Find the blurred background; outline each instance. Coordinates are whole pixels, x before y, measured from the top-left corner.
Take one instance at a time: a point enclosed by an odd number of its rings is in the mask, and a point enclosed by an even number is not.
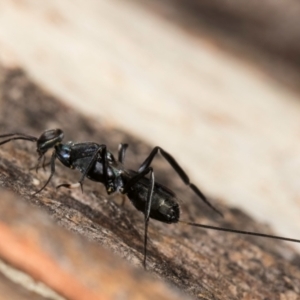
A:
[[[176,157],[195,183],[208,195],[244,210],[259,220],[271,224],[278,234],[300,238],[300,104],[299,98],[300,68],[300,2],[291,0],[263,1],[253,0],[249,2],[206,0],[123,1],[83,0],[0,0],[0,63],[7,67],[22,67],[32,79],[45,89],[93,119],[127,131],[154,146],[159,145]]]

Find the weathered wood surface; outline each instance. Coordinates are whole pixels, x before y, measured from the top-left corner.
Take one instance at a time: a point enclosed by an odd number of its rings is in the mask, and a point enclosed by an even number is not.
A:
[[[187,295],[200,299],[300,299],[300,257],[286,244],[222,233],[205,231],[181,225],[166,225],[151,220],[149,230],[149,247],[148,272],[154,275],[158,280],[149,279],[142,269],[141,265],[143,246],[143,217],[128,203],[123,207],[118,206],[121,200],[117,195],[108,198],[102,185],[86,180],[83,194],[78,190],[55,190],[55,186],[63,182],[77,182],[79,174],[58,164],[56,175],[45,191],[34,197],[30,196],[47,178],[50,172],[41,170],[37,173],[29,169],[36,164],[37,155],[33,143],[19,141],[0,147],[0,177],[1,187],[14,192],[18,197],[1,191],[0,240],[7,233],[8,228],[20,247],[27,247],[29,254],[20,253],[11,239],[0,247],[0,257],[8,264],[43,282],[59,294],[70,299],[79,299],[74,293],[68,294],[70,287],[66,285],[54,285],[52,280],[56,275],[51,268],[45,268],[33,251],[35,247],[39,247],[39,255],[51,255],[55,266],[68,271],[76,282],[100,299],[119,299],[119,285],[127,289],[129,296],[122,294],[123,299],[136,299],[132,296],[143,292],[141,300],[145,298],[153,299],[153,293],[164,293],[166,299],[175,299],[177,293],[163,283],[168,282]],[[126,165],[136,167],[149,152],[150,148],[135,138],[123,132],[107,126],[100,121],[87,118],[48,95],[32,83],[21,71],[1,69],[0,102],[0,132],[22,131],[37,136],[45,129],[59,127],[64,128],[66,140],[83,141],[89,140],[107,144],[110,149],[117,149],[118,142],[128,142],[130,146]],[[191,193],[183,186],[173,172],[159,159],[154,169],[160,181],[175,190],[181,199],[182,219],[223,226],[263,232],[270,232],[267,227],[257,223],[237,209],[231,209],[219,202],[211,200],[225,215],[224,219],[219,218],[209,210]],[[47,221],[43,222],[43,214],[36,211],[32,204],[50,215],[54,222],[69,230],[59,229]],[[101,292],[101,285],[104,280],[112,287],[110,296]],[[13,288],[13,293],[18,293],[18,289],[22,290],[14,299],[22,299],[23,288]],[[80,237],[72,237],[68,230],[77,233]],[[128,264],[119,262],[120,257],[126,259]],[[112,270],[105,274],[101,273],[103,268]],[[4,248],[8,249],[11,242],[11,252],[4,252]],[[134,265],[137,269],[132,272],[130,265]],[[102,247],[109,249],[109,255]],[[6,289],[9,285],[1,288]]]
[[[1,240],[0,250],[1,282],[0,286],[1,294],[0,299],[47,299],[59,300],[68,299],[87,299],[91,300],[104,299],[182,299],[179,292],[173,291],[161,282],[142,273],[142,270],[129,268],[126,264],[106,250],[83,237],[77,236],[54,224],[47,214],[27,203],[25,199],[20,198],[8,192],[1,190],[0,232]],[[97,222],[90,223],[80,215],[80,209],[75,214],[63,204],[63,208],[54,208],[55,214],[65,214],[64,218],[61,218],[62,223],[68,224],[68,229],[83,230],[85,226],[89,226],[87,237],[91,239],[92,233],[97,231]],[[38,202],[42,205],[46,202],[49,209],[55,205],[50,198]]]
[[[212,0],[129,1],[111,0],[6,0],[0,2],[0,56],[5,62],[20,65],[34,80],[60,98],[89,115],[125,130],[154,146],[159,145],[174,154],[204,191],[244,210],[261,221],[266,222],[283,235],[298,236],[300,231],[300,155],[300,109],[299,94],[287,86],[299,87],[299,0],[258,1]]]

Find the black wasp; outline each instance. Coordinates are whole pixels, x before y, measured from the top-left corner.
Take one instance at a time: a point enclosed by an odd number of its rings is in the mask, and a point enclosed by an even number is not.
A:
[[[118,154],[118,160],[116,160],[112,153],[108,151],[106,145],[92,142],[77,143],[70,141],[66,143],[62,143],[64,136],[62,129],[51,129],[43,132],[39,138],[20,133],[13,133],[0,135],[0,138],[5,138],[0,143],[2,145],[13,140],[27,140],[37,143],[38,161],[37,169],[38,168],[47,151],[54,147],[50,161],[51,169],[51,173],[48,179],[41,189],[34,193],[34,195],[42,191],[49,183],[55,172],[55,160],[57,159],[66,167],[79,170],[82,174],[78,183],[74,184],[62,184],[57,187],[73,188],[83,184],[85,177],[105,185],[108,195],[117,192],[126,195],[135,207],[144,214],[144,254],[143,265],[146,269],[148,224],[150,218],[166,223],[175,223],[180,222],[193,226],[216,230],[264,237],[300,243],[300,240],[246,231],[236,230],[183,221],[180,220],[180,210],[175,193],[171,190],[155,181],[154,173],[151,164],[153,159],[159,152],[167,161],[181,178],[183,182],[191,188],[196,195],[218,214],[223,216],[206,198],[200,190],[192,183],[187,175],[171,155],[159,147],[154,147],[150,154],[141,165],[137,171],[126,169],[123,164],[128,144],[120,144]],[[149,174],[149,178],[145,176]]]

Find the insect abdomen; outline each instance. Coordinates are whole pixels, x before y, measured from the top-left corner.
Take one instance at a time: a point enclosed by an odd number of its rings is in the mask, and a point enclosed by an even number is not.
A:
[[[180,213],[179,206],[173,193],[171,193],[161,185],[156,183],[155,185],[150,213],[150,217],[159,221],[166,223],[175,223],[179,221]],[[144,213],[148,191],[149,187],[142,183],[138,182],[131,188],[127,194],[128,197],[134,206],[140,211]]]

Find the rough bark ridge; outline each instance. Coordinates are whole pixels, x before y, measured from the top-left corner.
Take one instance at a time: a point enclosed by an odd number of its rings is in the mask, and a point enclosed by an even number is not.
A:
[[[65,286],[57,285],[50,277],[55,268],[48,268],[50,274],[41,273],[43,268],[30,247],[26,256],[32,254],[31,264],[26,263],[26,257],[20,257],[18,252],[11,260],[11,254],[0,247],[0,256],[8,265],[21,270],[38,280],[42,281],[62,296],[71,299],[80,299],[79,292],[85,291],[97,299],[117,298],[122,290],[121,285],[126,288],[125,299],[132,299],[141,291],[139,296],[152,298],[164,294],[166,299],[174,299],[178,293],[160,282],[162,279],[189,295],[198,299],[300,299],[300,257],[287,244],[258,238],[247,238],[236,235],[202,230],[182,225],[166,225],[152,220],[149,227],[148,270],[160,280],[154,280],[141,270],[141,264],[143,248],[143,216],[139,213],[127,202],[125,207],[120,207],[121,198],[117,195],[108,198],[102,185],[86,180],[83,195],[80,190],[55,190],[55,186],[63,182],[76,182],[81,175],[57,163],[56,174],[46,190],[34,197],[30,195],[49,177],[49,171],[40,170],[37,175],[35,170],[29,170],[38,162],[34,143],[18,141],[0,147],[0,177],[1,187],[12,191],[22,197],[18,198],[2,192],[0,220],[0,236],[15,228],[29,240],[25,243],[36,245],[35,237],[40,235],[44,255],[52,253],[55,266],[69,264],[68,269],[74,277],[62,277],[70,280],[79,291],[77,296]],[[66,140],[83,141],[93,141],[107,144],[110,150],[116,149],[119,142],[127,142],[131,146],[125,164],[135,169],[152,148],[128,134],[87,118],[65,106],[32,83],[20,70],[1,70],[0,103],[0,133],[8,133],[17,131],[39,136],[43,130],[58,127],[64,130]],[[167,165],[158,159],[155,168],[157,176],[162,183],[175,190],[182,202],[182,219],[202,223],[267,233],[271,233],[270,229],[257,223],[242,212],[228,207],[213,199],[212,201],[225,215],[224,219],[219,218],[202,204],[192,193],[188,191]],[[53,225],[44,230],[45,225],[42,217],[33,206],[27,207],[26,203],[34,204],[51,215],[54,221],[69,230],[59,229]],[[103,269],[113,269],[115,273],[98,274]],[[105,250],[101,256],[102,246],[115,254],[112,258]],[[120,256],[126,259],[128,263],[121,262],[114,256]],[[58,245],[69,238],[71,242],[63,246]],[[135,265],[139,270],[132,271],[128,264]],[[20,249],[16,246],[11,239],[11,249]],[[47,297],[35,295],[36,299],[46,299]],[[73,236],[70,231],[76,232],[80,237]],[[10,299],[23,299],[20,295]],[[16,293],[21,287],[11,289]],[[111,293],[106,293],[108,284]]]

